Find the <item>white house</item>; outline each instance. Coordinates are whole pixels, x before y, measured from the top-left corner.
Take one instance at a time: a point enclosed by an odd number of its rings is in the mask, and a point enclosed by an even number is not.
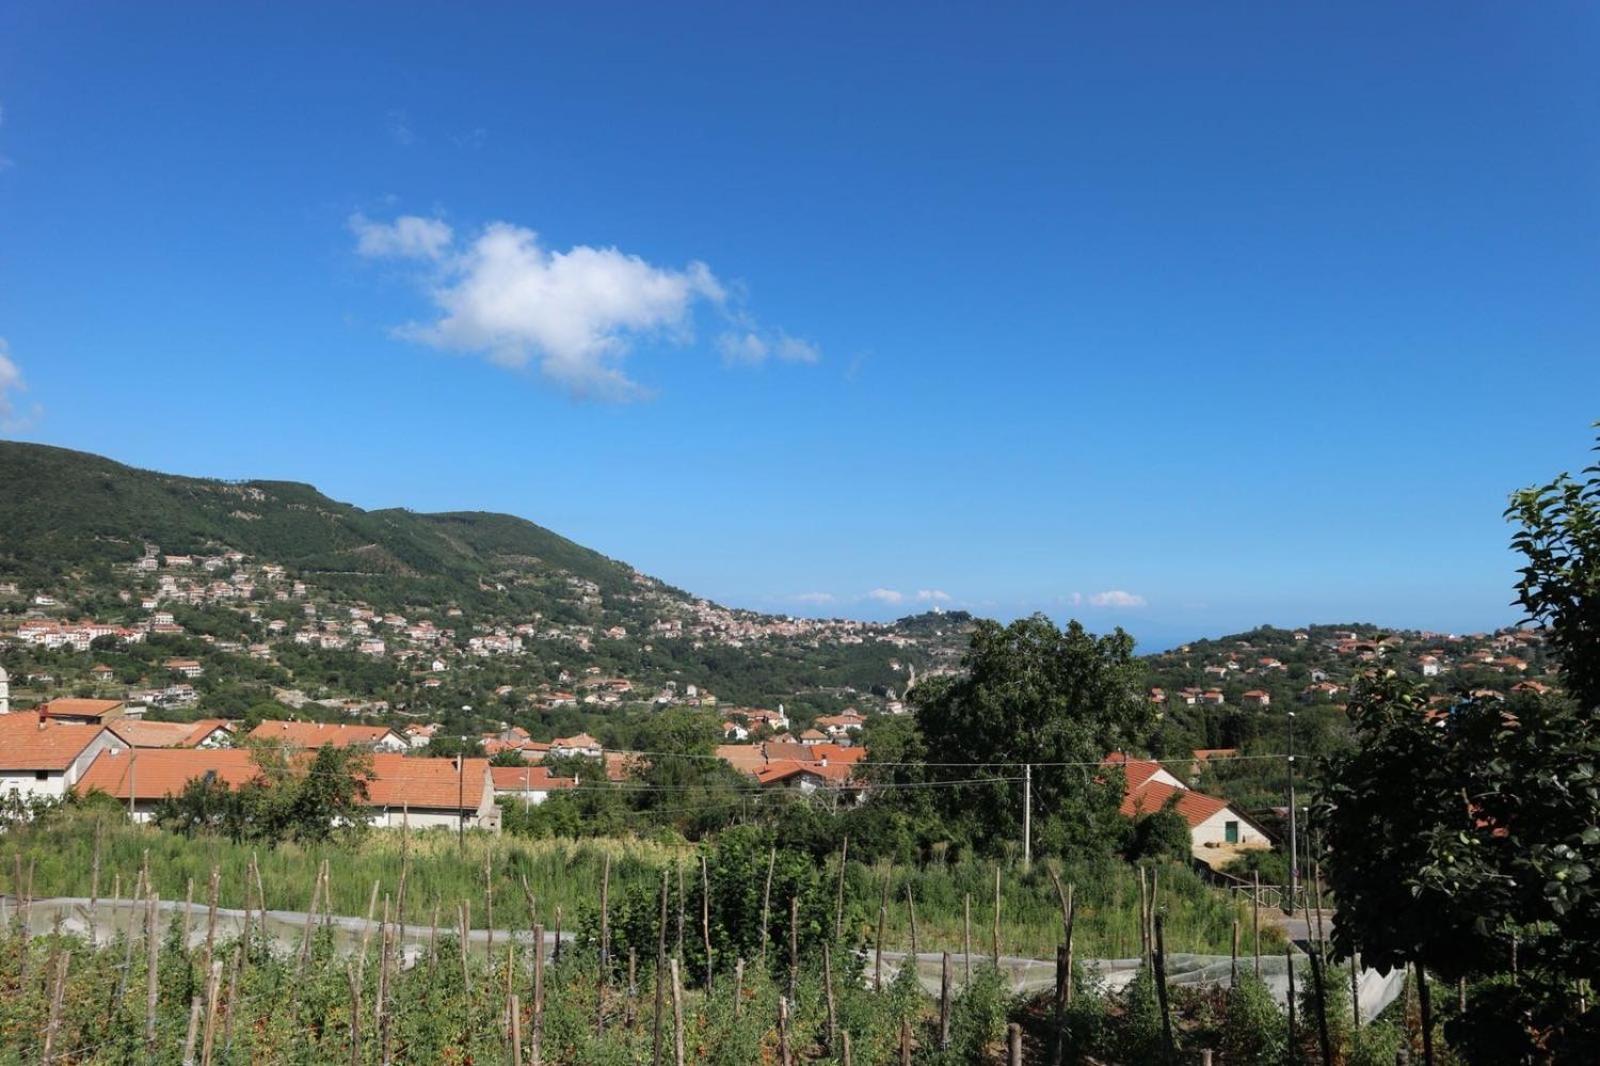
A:
[[[602,747],[596,739],[584,732],[572,737],[559,737],[552,740],[548,754],[552,757],[581,757],[593,759],[601,758],[603,751]]]
[[[1271,841],[1257,822],[1225,801],[1193,790],[1155,761],[1129,758],[1120,753],[1106,757],[1105,765],[1122,767],[1125,775],[1124,797],[1119,809],[1125,817],[1136,818],[1156,813],[1172,802],[1176,811],[1189,825],[1193,857],[1210,866],[1219,867],[1234,858],[1240,851],[1271,847]]]
[[[122,743],[102,726],[93,724],[65,723],[34,715],[16,714],[0,718],[0,796],[15,792],[24,798],[61,799],[75,785],[102,752],[123,747]]]
[[[552,777],[546,767],[529,765],[525,766],[490,766],[490,773],[496,798],[510,798],[528,805],[542,804],[552,792],[576,787],[577,779],[564,777]]]

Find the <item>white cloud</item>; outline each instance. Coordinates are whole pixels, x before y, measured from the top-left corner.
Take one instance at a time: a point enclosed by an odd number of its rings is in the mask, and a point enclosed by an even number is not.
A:
[[[349,221],[360,255],[431,262],[421,274],[438,313],[431,321],[408,324],[396,331],[400,336],[443,349],[481,354],[500,365],[517,368],[532,364],[577,395],[624,401],[645,392],[620,366],[636,342],[647,337],[683,345],[692,338],[695,308],[709,304],[733,327],[715,342],[726,364],[755,364],[771,359],[810,363],[820,358],[816,346],[781,331],[765,333],[705,263],[693,260],[681,269],[658,266],[613,247],[574,246],[564,252],[547,249],[533,230],[503,222],[492,223],[470,240],[459,240],[444,221],[406,215],[386,224],[355,215]]]
[[[453,240],[453,231],[449,225],[440,220],[411,216],[401,216],[391,223],[375,222],[358,213],[349,217],[348,226],[357,238],[357,253],[372,258],[386,257],[437,260],[448,250]]]
[[[867,594],[869,599],[888,604],[900,604],[905,598],[904,594],[896,590],[885,588],[875,588]]]
[[[391,139],[398,145],[405,147],[410,147],[416,142],[417,137],[410,123],[409,117],[404,110],[391,110],[386,117],[386,129]]]
[[[9,343],[0,337],[0,429],[9,432],[19,431],[28,427],[42,411],[36,404],[26,416],[17,416],[15,394],[27,390],[20,369],[10,357]]]
[[[818,591],[802,593],[792,597],[798,602],[817,605],[834,603],[836,597],[831,593]]]
[[[949,594],[941,590],[933,589],[932,590],[924,589],[916,592],[916,600],[923,602],[928,602],[943,603],[950,602],[952,598]]]
[[[1146,606],[1146,600],[1141,596],[1121,590],[1111,590],[1093,594],[1088,597],[1088,601],[1092,606],[1106,608],[1136,608]]]
[[[783,361],[811,364],[819,361],[820,353],[815,345],[782,332],[769,339],[752,328],[736,332],[725,332],[717,338],[717,347],[727,365],[760,365],[770,357]]]

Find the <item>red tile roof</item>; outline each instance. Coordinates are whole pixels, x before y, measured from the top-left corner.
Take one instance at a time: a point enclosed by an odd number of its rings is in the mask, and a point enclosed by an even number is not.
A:
[[[374,753],[373,758],[373,778],[367,783],[370,805],[398,808],[477,810],[482,800],[489,763],[485,758],[467,758],[459,771],[455,758],[415,758],[396,753]]]
[[[102,726],[89,724],[71,724],[47,719],[42,725],[36,715],[19,713],[0,717],[0,770],[62,771],[66,769],[102,731]]]
[[[108,716],[116,716],[122,712],[124,705],[122,701],[112,700],[69,698],[51,700],[37,709],[39,713],[51,718],[69,717],[74,718],[91,718],[102,719]]]
[[[190,722],[161,722],[130,719],[116,719],[108,725],[112,732],[133,747],[146,748],[195,747],[219,728],[231,730],[231,723],[226,720],[213,718]]]
[[[119,799],[154,800],[180,793],[190,780],[212,773],[223,784],[234,790],[257,778],[260,772],[250,751],[242,749],[220,749],[151,748],[101,753],[74,787],[79,795],[99,790]]]
[[[576,783],[572,777],[552,777],[548,769],[542,766],[530,766],[525,767],[507,766],[490,766],[490,772],[496,792],[548,791],[574,787]]]
[[[1162,809],[1168,800],[1174,796],[1178,797],[1176,809],[1192,829],[1229,806],[1225,801],[1184,788],[1176,788],[1161,782],[1149,781],[1140,788],[1126,793],[1119,809],[1124,816],[1130,817],[1152,814]]]
[[[318,747],[330,743],[336,746],[369,746],[380,741],[392,731],[388,727],[311,722],[269,720],[261,722],[248,736],[257,740],[279,740],[294,746],[305,747]]]
[[[1132,758],[1121,752],[1108,755],[1104,760],[1104,766],[1120,766],[1124,769],[1127,792],[1132,792],[1143,786],[1163,768],[1160,763],[1154,760]]]

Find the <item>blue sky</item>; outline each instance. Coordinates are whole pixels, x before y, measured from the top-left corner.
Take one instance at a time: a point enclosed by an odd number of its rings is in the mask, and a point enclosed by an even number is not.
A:
[[[1508,623],[1513,563],[1500,513],[1508,490],[1586,463],[1600,385],[1600,16],[1589,3],[1183,4],[1121,5],[473,5],[17,4],[0,11],[0,376],[5,433],[180,473],[301,479],[363,506],[499,509],[523,515],[698,593],[764,610],[887,618],[936,603],[1006,616],[1034,609],[1130,629],[1149,646],[1257,623],[1356,620],[1459,630]]]

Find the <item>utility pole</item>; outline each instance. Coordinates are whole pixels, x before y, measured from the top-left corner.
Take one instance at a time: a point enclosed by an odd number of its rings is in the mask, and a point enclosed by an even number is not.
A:
[[[1024,764],[1024,801],[1023,824],[1024,870],[1031,869],[1031,764]]]
[[[1287,759],[1288,781],[1289,831],[1289,896],[1284,908],[1286,913],[1293,914],[1298,888],[1298,862],[1296,808],[1294,770],[1295,761],[1293,728],[1295,717],[1295,711],[1288,711],[1288,752]]]

